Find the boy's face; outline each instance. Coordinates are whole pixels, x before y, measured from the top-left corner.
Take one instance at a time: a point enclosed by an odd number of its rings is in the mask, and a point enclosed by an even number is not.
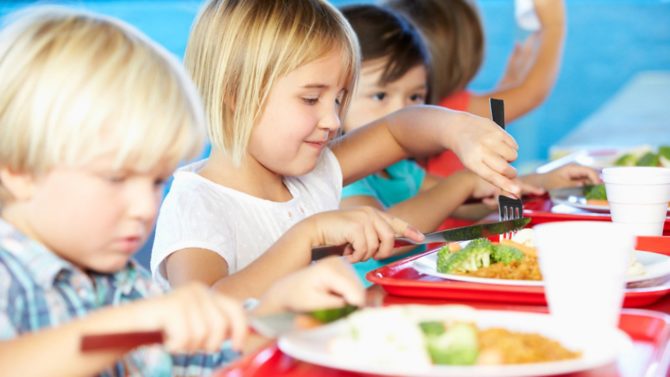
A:
[[[7,219],[33,239],[38,241],[60,256],[83,269],[101,272],[113,272],[122,268],[134,252],[143,245],[152,229],[163,190],[163,183],[172,172],[173,166],[159,166],[148,172],[137,172],[113,169],[113,152],[100,156],[79,167],[58,167],[36,178],[28,176],[25,180],[29,182],[20,193],[13,195],[19,199],[12,203],[16,210],[7,212]]]
[[[418,65],[410,69],[398,80],[384,84],[380,84],[383,71],[388,63],[386,58],[363,62],[358,88],[354,94],[350,107],[344,122],[345,131],[350,131],[410,105],[424,104],[427,96],[427,72],[425,66]]]
[[[325,56],[299,67],[276,81],[270,92],[260,120],[254,127],[248,149],[249,154],[265,168],[277,174],[288,176],[299,176],[313,170],[322,151],[341,125],[339,113],[341,101],[344,95],[344,71],[339,49],[335,49]]]

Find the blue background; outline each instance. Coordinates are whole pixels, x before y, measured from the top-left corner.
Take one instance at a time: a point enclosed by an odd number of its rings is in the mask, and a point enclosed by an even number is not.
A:
[[[600,107],[637,72],[648,70],[670,70],[670,0],[567,0],[568,20],[568,33],[560,75],[552,94],[541,107],[514,123],[508,128],[520,144],[520,157],[516,164],[524,171],[546,159],[548,148]],[[177,1],[129,1],[100,0],[96,1],[52,1],[47,4],[64,4],[88,9],[120,18],[134,25],[181,58],[184,52],[191,24],[202,2],[189,0]],[[518,33],[515,22],[512,0],[478,0],[486,35],[486,55],[483,67],[471,86],[475,91],[494,87],[501,75]],[[1,1],[0,15],[31,4],[48,2],[20,1]],[[337,5],[365,2],[366,1],[333,1]],[[146,264],[146,251],[137,256]],[[630,125],[633,133],[635,125]]]

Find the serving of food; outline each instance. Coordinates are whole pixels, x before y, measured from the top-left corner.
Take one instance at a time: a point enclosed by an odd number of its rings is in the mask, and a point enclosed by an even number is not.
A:
[[[366,373],[413,376],[445,376],[466,374],[473,376],[514,376],[547,375],[588,369],[611,361],[629,340],[617,329],[603,339],[587,339],[575,333],[560,331],[552,324],[550,315],[504,311],[483,311],[460,305],[451,306],[399,305],[381,308],[369,308],[358,310],[342,320],[312,330],[290,334],[280,339],[279,346],[282,351],[296,358],[320,365]]]
[[[534,243],[534,233],[530,227],[517,232],[510,240],[502,240],[498,243],[491,242],[487,239],[478,239],[467,242],[451,243],[446,245],[434,253],[429,253],[413,261],[413,268],[424,274],[451,280],[490,284],[498,284],[522,286],[543,286],[542,275],[539,267],[538,252]],[[670,276],[670,257],[658,253],[639,251],[632,251],[626,279],[629,286],[637,286]]]

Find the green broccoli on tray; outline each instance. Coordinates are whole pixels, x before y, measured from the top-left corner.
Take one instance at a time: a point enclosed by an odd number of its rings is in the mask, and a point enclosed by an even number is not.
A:
[[[477,362],[478,350],[477,330],[473,325],[466,323],[458,323],[448,326],[441,322],[435,321],[427,321],[419,324],[426,341],[427,349],[432,362],[438,365],[473,365]]]
[[[661,166],[670,167],[670,146],[660,146],[656,154],[652,151],[648,151],[642,154],[638,153],[624,153],[615,160],[614,166],[641,166],[656,167]]]
[[[596,185],[590,185],[584,186],[584,196],[586,200],[591,200],[606,201],[607,197],[605,188],[605,184],[600,184]]]
[[[481,268],[487,267],[494,263],[501,263],[508,264],[514,261],[522,260],[525,256],[523,252],[509,245],[493,244],[486,238],[481,238],[470,241],[466,247],[456,252],[451,252],[446,245],[438,251],[437,266],[437,271],[441,273],[458,274],[462,274],[476,271]]]

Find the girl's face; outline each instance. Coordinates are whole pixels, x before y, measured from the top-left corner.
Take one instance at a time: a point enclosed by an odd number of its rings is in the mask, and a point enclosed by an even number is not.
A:
[[[380,84],[382,73],[388,63],[387,59],[383,58],[363,63],[358,88],[354,94],[351,104],[344,123],[344,129],[348,132],[410,105],[424,104],[427,96],[427,72],[424,65],[418,65],[412,68],[396,81],[384,84]]]
[[[344,74],[339,50],[335,50],[322,58],[301,66],[278,80],[271,89],[265,108],[259,121],[254,127],[248,149],[249,154],[259,163],[267,169],[282,176],[299,176],[313,170],[322,151],[340,128],[340,104],[345,93]]]
[[[114,153],[102,155],[79,167],[57,167],[39,178],[28,177],[29,184],[22,195],[24,199],[17,202],[19,210],[15,223],[21,230],[63,258],[83,269],[101,272],[114,272],[122,268],[128,260],[145,242],[153,227],[163,190],[163,183],[172,172],[173,166],[159,166],[148,172],[139,172],[113,169]]]

